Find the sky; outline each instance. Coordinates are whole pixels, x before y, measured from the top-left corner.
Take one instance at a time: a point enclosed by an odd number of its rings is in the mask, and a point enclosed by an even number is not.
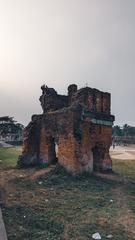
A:
[[[67,94],[67,89],[68,85],[73,83],[77,84],[79,88],[87,86],[104,91],[110,91],[112,100],[112,113],[116,118],[115,124],[123,125],[125,123],[135,126],[135,27],[135,0],[0,0],[0,115],[3,116],[7,115],[12,116],[19,122],[27,125],[33,114],[41,114],[42,110],[40,105],[39,98],[41,94],[41,85],[46,84],[50,87],[54,87],[59,94]]]

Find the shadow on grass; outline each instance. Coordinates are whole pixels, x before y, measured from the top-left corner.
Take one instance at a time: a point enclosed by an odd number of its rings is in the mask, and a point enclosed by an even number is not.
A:
[[[53,168],[50,172],[46,173],[42,176],[41,176],[34,180],[30,180],[30,179],[24,177],[24,178],[17,177],[13,179],[13,183],[18,184],[23,187],[27,189],[28,188],[32,189],[40,187],[39,186],[39,182],[41,182],[43,186],[47,188],[54,187],[60,189],[72,189],[76,188],[79,189],[84,192],[87,191],[95,191],[102,192],[107,190],[111,190],[111,188],[115,188],[117,182],[117,186],[119,184],[117,181],[101,177],[102,176],[96,176],[92,174],[86,173],[84,173],[80,175],[72,176],[65,171],[61,166],[57,165],[56,166],[54,170]]]
[[[111,239],[116,240],[125,240],[129,239],[129,237],[126,231],[125,231],[123,226],[121,225],[120,227],[120,225],[114,228],[113,225],[111,228],[109,224],[109,223],[104,226],[102,224],[102,226],[98,224],[95,222],[94,224],[82,226],[80,229],[80,233],[84,235],[85,235],[86,239],[93,239],[91,238],[90,238],[93,232],[93,228],[95,231],[96,232],[100,232],[100,233],[102,237],[102,239],[107,239],[107,235],[111,233],[113,233],[113,238]],[[130,238],[131,240],[134,238]],[[75,238],[75,235],[74,236]]]
[[[77,212],[80,214],[77,220],[76,214],[72,214],[72,219],[71,216],[71,212],[67,213],[70,217],[68,220],[65,213],[63,218],[58,216],[60,209],[55,211],[51,211],[47,208],[42,209],[38,206],[31,207],[18,205],[14,205],[11,207],[6,207],[3,209],[4,213],[4,220],[6,224],[8,235],[8,240],[38,240],[36,239],[44,240],[46,239],[51,240],[55,240],[55,239],[59,240],[66,239],[64,236],[65,229],[69,226],[70,231],[68,231],[68,239],[79,239],[86,240],[91,239],[92,234],[99,231],[103,239],[106,239],[106,235],[113,233],[113,240],[125,240],[129,239],[131,240],[135,239],[128,235],[125,231],[122,225],[118,225],[112,226],[108,220],[105,224],[101,224],[98,220],[98,215],[92,217],[92,219],[89,219],[89,223],[82,218],[82,214],[81,209]],[[56,217],[57,214],[57,219]]]
[[[128,199],[127,203],[129,207],[135,215],[135,183],[133,181],[129,183],[125,186],[124,191]]]
[[[55,221],[52,219],[50,214],[40,212],[38,208],[35,208],[18,205],[14,205],[11,207],[6,207],[3,209],[4,215],[4,219],[6,223],[8,235],[8,239],[11,240],[23,240],[27,239],[31,240],[43,239],[41,240],[47,239],[51,240],[52,239],[60,239],[59,236],[63,233],[64,227],[62,223]]]
[[[68,239],[80,239],[84,240],[91,239],[91,235],[95,232],[100,232],[103,238],[106,239],[106,235],[113,233],[113,240],[121,240],[132,239],[120,224],[114,224],[119,210],[119,203],[117,206],[117,198],[115,199],[112,190],[120,186],[124,187],[124,191],[128,196],[134,193],[133,185],[129,182],[124,185],[115,178],[111,179],[105,178],[105,176],[96,176],[85,173],[77,176],[70,176],[63,168],[56,164],[56,168],[36,179],[32,180],[28,177],[17,177],[11,182],[19,187],[21,193],[22,189],[26,194],[32,190],[35,195],[30,201],[9,207],[5,205],[3,206],[5,223],[6,223],[8,234],[8,240],[33,240],[38,239],[42,240],[46,239],[51,240],[59,239],[64,240],[65,231],[67,231]],[[133,208],[133,203],[130,197],[129,203],[131,208]],[[99,221],[99,218],[103,218],[103,223]],[[110,202],[110,199],[114,199],[113,203]],[[37,197],[41,201],[36,201]]]

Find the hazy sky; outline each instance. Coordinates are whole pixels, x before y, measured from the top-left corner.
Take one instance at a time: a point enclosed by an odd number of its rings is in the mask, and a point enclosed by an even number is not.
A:
[[[116,117],[116,123],[121,124],[126,123],[135,125],[135,26],[135,0],[0,0],[0,116],[7,115],[14,116],[16,120],[22,123],[27,124],[30,120],[31,115],[42,112],[38,98],[41,94],[40,86],[44,83],[51,87],[54,87],[59,93],[66,94],[68,85],[75,82],[80,87],[84,87],[87,83],[89,87],[94,87],[104,91],[109,91],[112,95],[112,112]]]

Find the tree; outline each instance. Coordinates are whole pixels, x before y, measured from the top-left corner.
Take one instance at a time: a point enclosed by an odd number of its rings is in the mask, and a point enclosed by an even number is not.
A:
[[[8,134],[17,134],[22,135],[22,134],[24,127],[22,124],[18,123],[17,122],[12,119],[14,118],[5,117],[1,117],[0,120],[0,135],[5,136]]]
[[[117,125],[113,127],[113,136],[122,136],[122,131],[120,127],[120,126]]]
[[[135,136],[135,127],[130,126],[127,124],[126,123],[123,127],[123,135],[126,136]]]
[[[135,136],[135,127],[131,126],[127,124],[124,124],[123,127],[121,127],[117,125],[113,127],[113,136],[122,136],[129,137],[127,136],[131,137],[129,136]]]

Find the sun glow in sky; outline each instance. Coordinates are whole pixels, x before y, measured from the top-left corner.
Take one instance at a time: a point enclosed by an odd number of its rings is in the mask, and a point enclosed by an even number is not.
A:
[[[116,117],[116,124],[122,124],[126,123],[135,125],[135,112],[134,108],[135,98],[135,0],[22,0],[0,0],[0,110],[0,116],[6,115],[13,116],[21,123],[27,124],[30,120],[31,115],[42,112],[39,101],[39,97],[41,94],[40,86],[45,83],[50,87],[54,87],[59,93],[66,94],[68,85],[74,83],[83,88],[87,83],[89,87],[93,87],[105,91],[111,92],[112,96],[112,112]]]

